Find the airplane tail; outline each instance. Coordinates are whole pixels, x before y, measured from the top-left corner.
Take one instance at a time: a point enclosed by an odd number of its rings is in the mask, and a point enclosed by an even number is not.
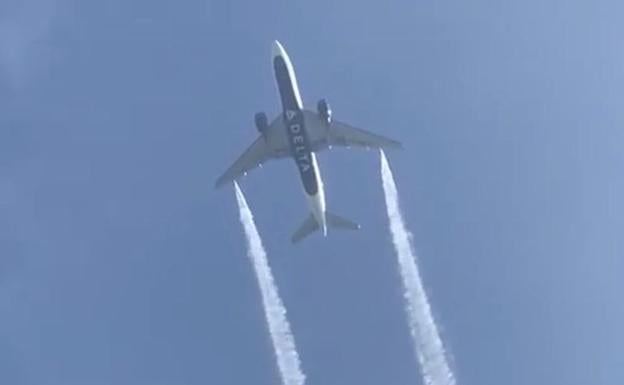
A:
[[[320,227],[318,223],[312,214],[309,214],[308,216],[292,236],[291,239],[292,243],[296,243],[319,229]],[[347,230],[356,230],[360,228],[360,225],[330,212],[326,212],[325,214],[328,227]]]

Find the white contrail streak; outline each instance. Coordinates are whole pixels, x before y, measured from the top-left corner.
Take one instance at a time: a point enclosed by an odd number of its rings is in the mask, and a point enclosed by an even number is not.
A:
[[[248,254],[253,264],[260,289],[267,323],[283,385],[302,385],[305,381],[305,376],[302,371],[292,332],[286,316],[286,310],[279,295],[278,290],[271,272],[262,242],[254,222],[252,214],[242,193],[236,181],[235,187],[241,222],[244,228],[248,246]]]
[[[411,241],[411,235],[406,228],[399,208],[398,195],[394,179],[384,152],[380,150],[381,162],[381,172],[386,205],[393,242],[397,253],[399,268],[405,290],[404,295],[406,303],[406,309],[410,332],[414,343],[416,352],[426,384],[431,385],[452,385],[456,383],[454,376],[448,364],[445,350],[432,314],[419,272]]]

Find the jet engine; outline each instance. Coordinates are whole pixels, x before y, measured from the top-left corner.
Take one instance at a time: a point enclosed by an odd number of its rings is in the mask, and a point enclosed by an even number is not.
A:
[[[267,132],[269,127],[267,117],[265,113],[256,113],[254,118],[256,127],[259,132],[264,136],[265,136]]]
[[[319,116],[324,123],[328,125],[331,123],[332,116],[332,112],[331,108],[329,104],[325,99],[320,99],[317,105],[317,109]]]

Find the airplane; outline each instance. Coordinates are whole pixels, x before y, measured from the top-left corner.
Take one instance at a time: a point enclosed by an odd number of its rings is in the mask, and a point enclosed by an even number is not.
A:
[[[272,45],[272,65],[283,111],[269,123],[266,114],[262,112],[256,113],[254,118],[256,127],[260,135],[233,164],[216,180],[215,189],[237,179],[249,171],[271,159],[293,158],[300,174],[302,185],[308,204],[310,213],[291,238],[292,243],[296,243],[320,229],[325,237],[329,227],[350,230],[356,230],[360,228],[358,224],[327,211],[323,186],[316,157],[316,153],[334,146],[357,146],[369,148],[400,148],[401,144],[396,141],[352,126],[334,119],[329,103],[323,98],[317,104],[317,111],[304,109],[292,62],[281,43],[275,39]]]

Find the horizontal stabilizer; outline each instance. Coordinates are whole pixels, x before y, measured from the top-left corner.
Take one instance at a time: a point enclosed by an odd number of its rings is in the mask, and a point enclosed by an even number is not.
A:
[[[320,227],[314,216],[311,213],[304,221],[294,234],[292,235],[291,240],[294,244],[298,242],[319,229]],[[327,212],[325,214],[328,227],[337,229],[354,230],[360,229],[360,225],[340,216]]]
[[[332,213],[326,211],[326,217],[327,223],[329,227],[350,230],[356,230],[360,229],[360,225],[349,220]]]
[[[311,213],[304,221],[294,234],[292,235],[291,239],[292,243],[296,243],[310,234],[319,229],[319,226],[316,220]]]

